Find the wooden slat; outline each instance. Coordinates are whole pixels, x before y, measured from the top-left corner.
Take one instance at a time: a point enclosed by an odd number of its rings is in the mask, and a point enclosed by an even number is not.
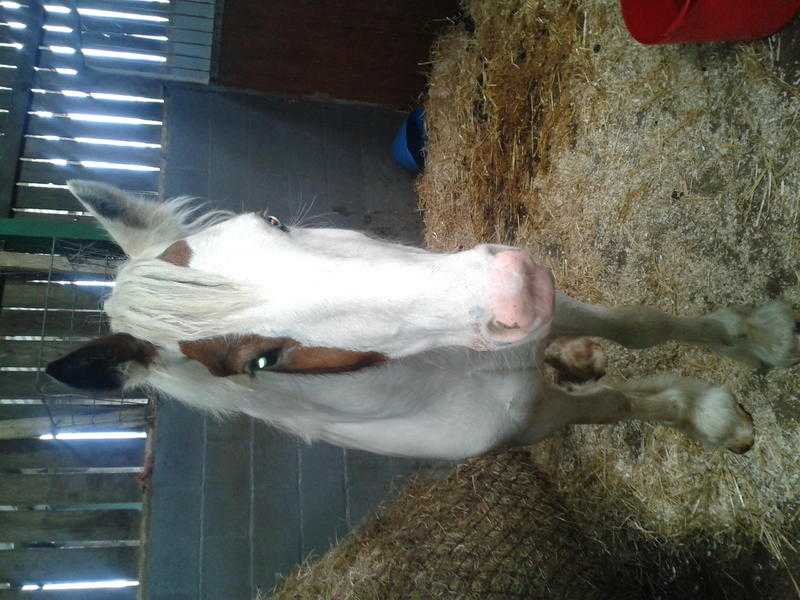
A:
[[[95,441],[44,441],[36,439],[26,440],[0,440],[0,469],[48,468],[101,467],[130,467],[144,465],[144,440],[117,440],[107,443]]]
[[[9,216],[14,194],[17,169],[17,162],[29,116],[27,112],[30,102],[30,94],[31,83],[34,77],[34,66],[38,54],[37,49],[41,35],[41,25],[43,21],[43,9],[38,3],[29,7],[15,12],[15,19],[24,22],[29,26],[20,33],[26,51],[18,54],[14,63],[18,66],[13,71],[13,83],[7,87],[13,87],[12,97],[9,104],[9,111],[2,127],[3,135],[0,139],[0,154],[4,159],[0,168],[0,219]]]
[[[178,68],[202,71],[208,71],[210,67],[210,60],[206,59],[188,56],[176,56],[171,57],[171,64]]]
[[[138,540],[141,515],[140,511],[132,510],[68,511],[23,511],[0,513],[0,541],[17,543],[26,542],[62,542],[116,540]]]
[[[170,23],[176,28],[207,32],[209,33],[213,32],[214,23],[213,19],[202,18],[180,15],[175,15]]]
[[[135,474],[118,474],[19,475],[0,475],[0,504],[25,506],[29,505],[46,504],[57,506],[66,506],[80,504],[131,502],[141,502],[142,491]]]
[[[16,73],[14,69],[0,68],[0,85],[7,87],[13,87],[16,83]]]
[[[158,190],[158,172],[138,172],[102,169],[90,169],[72,165],[60,166],[42,163],[21,162],[19,180],[26,182],[65,184],[67,180],[75,178],[82,179],[88,179],[110,183],[130,190]]]
[[[6,592],[0,591],[0,600],[134,600],[138,599],[136,587],[117,589],[58,592],[36,592],[34,597],[28,592]]]
[[[173,43],[171,50],[172,54],[179,56],[188,56],[209,59],[211,58],[211,46],[198,44]]]
[[[213,19],[215,8],[213,4],[200,3],[181,0],[175,0],[172,4],[172,10],[175,14],[186,15],[201,17],[208,19]]]
[[[11,64],[16,65],[24,53],[23,50],[19,50],[14,48],[4,47],[0,47],[0,63],[7,64]]]
[[[158,63],[147,61],[130,60],[125,62],[114,59],[101,57],[86,57],[86,65],[90,68],[108,72],[115,72],[120,74],[143,75],[155,77],[168,75],[170,71],[169,63],[165,62]],[[120,50],[125,50],[121,48],[114,48]]]
[[[137,579],[137,566],[138,548],[81,549],[35,549],[0,552],[0,580],[22,583],[41,581],[51,582],[100,579]],[[40,594],[28,595],[32,598],[40,598]],[[64,599],[73,597],[66,595]]]
[[[168,17],[170,10],[170,4],[164,4],[152,2],[145,2],[133,0],[78,0],[77,5],[81,8],[92,8],[122,12],[153,15],[157,16]],[[115,19],[106,19],[107,21],[119,24],[122,29],[127,24],[127,20]]]
[[[144,125],[128,125],[97,123],[60,118],[51,118],[31,117],[26,133],[34,135],[56,135],[62,137],[85,137],[145,142],[159,144],[161,139],[161,127]]]
[[[24,372],[1,372],[0,377],[0,398],[29,398],[49,396],[56,396],[75,397],[76,391],[58,382],[42,373]],[[6,427],[0,429],[0,439],[15,439],[36,436],[49,432],[51,424],[46,418],[34,421],[15,420],[13,429]]]
[[[52,433],[54,428],[61,432],[133,429],[140,430],[145,424],[145,405],[127,406],[113,410],[102,408],[87,408],[81,409],[74,406],[61,405],[51,408],[47,416],[0,420],[0,440],[16,440],[37,437],[44,434]],[[43,406],[14,407],[23,408],[44,410]],[[10,406],[3,406],[3,412],[7,412]],[[2,389],[3,381],[0,385]]]
[[[40,71],[35,74],[34,82],[36,87],[48,89],[78,89],[84,91],[108,92],[158,98],[164,97],[162,83],[153,79],[118,76],[104,73],[84,72],[76,76],[67,76],[45,71]]]
[[[38,307],[45,306],[45,300],[49,308],[90,308],[94,309],[101,308],[102,299],[110,293],[110,288],[80,288],[73,286],[50,285],[48,290],[47,284],[40,284],[28,283],[24,281],[6,280],[3,296],[3,306]]]
[[[65,355],[76,347],[76,342],[44,341],[13,341],[3,340],[0,344],[0,367],[30,367],[45,366],[50,362]],[[3,376],[7,376],[7,371]]]
[[[28,311],[10,311],[0,309],[0,336],[39,336],[43,331],[45,336],[56,336],[97,337],[105,328],[105,320],[102,313],[78,313],[62,312]],[[6,344],[4,340],[0,340],[0,344]]]
[[[23,155],[27,157],[56,158],[61,158],[69,160],[101,160],[105,161],[155,166],[159,166],[161,161],[161,150],[156,148],[137,148],[79,143],[71,141],[55,141],[33,138],[26,138]]]
[[[96,100],[89,98],[68,97],[60,94],[43,94],[37,93],[33,95],[31,110],[48,111],[61,114],[68,113],[85,113],[137,118],[154,121],[161,121],[163,114],[163,105],[155,103],[146,103]]]
[[[102,414],[113,410],[113,408],[88,406],[59,404],[58,399],[54,398],[47,403],[33,404],[0,404],[0,423],[4,427],[8,427],[19,421],[29,419],[39,419],[45,417],[49,420],[47,434],[52,429],[53,423],[57,424],[67,421],[74,415],[90,416],[95,413]],[[17,439],[15,438],[2,438],[6,439]]]
[[[139,38],[130,35],[123,32],[115,33],[104,33],[88,32],[82,35],[83,41],[83,46],[89,48],[101,47],[101,45],[111,44],[122,49],[133,51],[157,54],[166,55],[168,50],[168,42],[159,40]]]
[[[70,261],[68,257],[57,254],[38,254],[6,251],[0,250],[0,271],[7,273],[23,272],[44,273],[51,272],[75,274],[101,275],[104,279],[114,275],[114,268],[104,261],[93,262],[95,263]]]
[[[168,32],[169,39],[173,43],[188,43],[202,45],[207,45],[209,42],[209,33],[204,31],[197,31],[189,29],[185,29],[178,27],[171,27]]]
[[[78,70],[80,73],[83,69],[83,63],[80,56],[76,54],[70,55],[58,54],[44,50],[40,52],[39,59],[37,66],[44,68],[70,68]]]
[[[113,19],[82,17],[81,24],[85,31],[102,33],[107,32],[124,31],[131,34],[152,35],[167,35],[166,32],[169,23],[151,23],[135,21],[125,22],[123,27],[119,27],[117,23]]]
[[[72,195],[66,188],[45,188],[18,186],[16,201],[15,206],[21,208],[43,208],[59,210],[76,211],[85,211],[85,209]],[[146,193],[136,192],[131,192],[145,196],[148,200],[157,201],[159,197],[158,191],[151,191]]]
[[[35,188],[18,186],[15,206],[21,208],[41,208],[58,210],[79,211],[85,211],[85,209],[72,195],[67,189],[53,188]]]

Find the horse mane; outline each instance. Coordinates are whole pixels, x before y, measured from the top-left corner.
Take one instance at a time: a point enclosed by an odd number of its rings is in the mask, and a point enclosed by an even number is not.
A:
[[[236,217],[235,213],[218,210],[200,213],[206,205],[196,203],[193,197],[181,196],[158,205],[159,209],[170,216],[149,232],[150,242],[147,250],[140,256],[130,258],[119,267],[113,292],[104,303],[104,310],[110,318],[114,332],[129,333],[135,337],[155,343],[171,343],[230,333],[241,323],[243,311],[253,306],[255,300],[246,288],[222,276],[206,273],[187,267],[180,267],[156,258],[170,244]]]

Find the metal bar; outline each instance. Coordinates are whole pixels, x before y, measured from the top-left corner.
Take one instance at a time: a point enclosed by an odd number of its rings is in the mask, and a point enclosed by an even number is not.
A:
[[[20,41],[24,46],[24,50],[19,53],[19,58],[16,63],[15,76],[10,99],[10,110],[4,136],[0,137],[0,208],[0,218],[10,215],[14,195],[18,164],[32,96],[30,90],[35,75],[34,67],[38,62],[39,47],[43,33],[44,12],[39,2],[29,4],[26,10],[30,11],[28,17],[25,30],[20,30]]]
[[[39,238],[50,238],[105,241],[110,239],[105,231],[97,225],[92,223],[70,223],[50,220],[19,218],[0,219],[0,237],[7,236],[19,236]]]

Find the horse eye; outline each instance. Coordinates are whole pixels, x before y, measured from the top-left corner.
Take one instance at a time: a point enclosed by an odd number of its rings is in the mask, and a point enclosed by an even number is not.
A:
[[[249,362],[247,370],[252,375],[259,371],[263,371],[275,366],[278,362],[281,352],[281,348],[274,348],[259,355]]]
[[[266,212],[262,212],[261,217],[271,225],[281,230],[281,231],[288,232],[288,227],[282,224],[278,218],[272,215],[267,214]]]

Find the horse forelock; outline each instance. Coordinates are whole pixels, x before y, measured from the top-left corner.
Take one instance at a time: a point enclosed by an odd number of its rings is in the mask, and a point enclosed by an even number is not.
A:
[[[155,344],[171,344],[229,334],[247,329],[246,311],[256,305],[257,299],[251,290],[222,276],[172,264],[155,258],[130,259],[118,272],[113,292],[105,302],[104,308],[110,319],[112,331],[126,333]]]

